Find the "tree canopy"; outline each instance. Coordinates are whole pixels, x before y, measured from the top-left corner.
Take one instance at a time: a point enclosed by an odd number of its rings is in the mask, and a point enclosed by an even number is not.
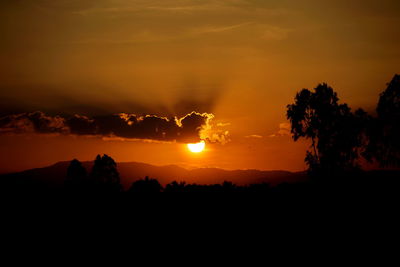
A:
[[[368,118],[367,113],[360,109],[353,113],[347,104],[340,104],[337,94],[331,87],[324,83],[319,85],[312,91],[305,89],[296,94],[295,102],[287,106],[287,117],[291,124],[291,132],[294,140],[296,141],[301,138],[311,139],[311,147],[307,152],[305,160],[311,171],[324,171],[333,172],[351,169],[357,167],[357,160],[362,152],[363,144],[363,134]]]

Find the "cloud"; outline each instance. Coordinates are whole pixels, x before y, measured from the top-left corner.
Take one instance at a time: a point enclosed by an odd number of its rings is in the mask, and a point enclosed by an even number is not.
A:
[[[246,23],[234,24],[236,25],[218,26],[207,26],[194,29],[193,32],[195,34],[200,34],[215,33],[219,33],[232,30],[243,27],[244,26],[252,24],[254,22],[244,22]]]
[[[97,116],[90,118],[86,116],[76,115],[68,117],[54,116],[49,116],[42,112],[38,112],[17,114],[6,116],[0,119],[0,133],[17,134],[31,133],[44,134],[53,133],[84,136],[99,136],[107,140],[111,138],[117,140],[133,139],[187,143],[202,141],[225,143],[228,141],[228,132],[220,129],[221,128],[213,123],[214,115],[210,113],[202,113],[192,112],[180,118],[175,117],[169,118],[152,115],[139,116],[125,113]]]
[[[104,5],[88,6],[72,12],[74,14],[86,16],[86,15],[101,14],[114,14],[142,12],[148,12],[163,13],[168,12],[173,14],[178,13],[192,14],[194,12],[205,12],[219,10],[227,10],[229,11],[241,8],[235,5],[242,5],[246,3],[246,1],[240,0],[232,0],[228,1],[222,0],[204,0],[200,1],[192,0],[181,1],[173,0],[155,0],[151,1],[145,0],[135,0],[114,2],[109,0],[105,1]]]
[[[217,123],[218,128],[219,127],[224,127],[232,125],[230,124],[232,123],[228,123],[220,122],[221,123]]]
[[[266,40],[272,40],[279,41],[284,40],[288,38],[289,34],[292,30],[290,29],[274,26],[268,25],[260,25],[261,39]]]
[[[43,134],[56,133],[68,133],[68,128],[65,123],[65,119],[59,116],[55,116],[53,117],[45,115],[43,112],[34,112],[30,113],[26,113],[11,115],[0,118],[0,133],[39,133]]]
[[[219,143],[224,144],[230,142],[230,137],[229,139],[230,134],[229,131],[228,131],[223,128],[229,124],[227,123],[218,123],[216,124],[212,123],[214,116],[208,118],[206,124],[204,124],[201,131],[200,132],[200,138],[209,142],[214,143]]]
[[[290,123],[284,122],[279,124],[279,128],[278,132],[275,133],[270,135],[269,137],[274,137],[289,136],[291,133],[291,127]]]
[[[245,138],[252,138],[259,139],[263,138],[263,136],[254,134],[252,135],[245,136]]]

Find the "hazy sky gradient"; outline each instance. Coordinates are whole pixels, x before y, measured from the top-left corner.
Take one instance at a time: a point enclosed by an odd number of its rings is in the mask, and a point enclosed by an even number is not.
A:
[[[159,164],[175,164],[218,167],[302,170],[305,144],[294,144],[287,135],[277,135],[280,125],[285,122],[286,105],[292,102],[296,92],[303,88],[312,88],[321,82],[328,82],[338,93],[341,100],[348,103],[353,109],[361,107],[373,112],[380,93],[395,73],[400,73],[400,2],[395,0],[370,1],[352,0],[323,1],[257,0],[95,0],[35,0],[31,1],[3,0],[0,5],[0,96],[2,100],[0,114],[40,110],[52,115],[76,113],[90,115],[118,113],[155,114],[163,116],[181,116],[193,111],[213,113],[217,122],[226,124],[231,136],[230,144],[209,146],[209,151],[200,156],[190,155],[177,144],[158,145],[139,142],[120,142],[68,137],[0,136],[3,161],[10,162],[1,168],[23,168],[12,163],[22,156],[37,158],[34,153],[49,153],[28,164],[43,165],[59,160],[69,160],[73,156],[86,160],[94,158],[95,154],[107,152],[119,161],[142,161]],[[42,140],[37,142],[29,142],[30,138]],[[39,143],[43,149],[37,152]]]

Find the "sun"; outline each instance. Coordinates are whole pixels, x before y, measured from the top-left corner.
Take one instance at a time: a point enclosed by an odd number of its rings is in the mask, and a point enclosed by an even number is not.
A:
[[[202,141],[198,143],[195,143],[187,144],[188,149],[193,153],[198,153],[202,152],[205,148],[205,143],[202,139]]]

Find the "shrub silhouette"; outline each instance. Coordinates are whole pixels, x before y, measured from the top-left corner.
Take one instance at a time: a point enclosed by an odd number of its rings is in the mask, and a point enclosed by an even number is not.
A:
[[[180,182],[174,181],[166,185],[165,190],[165,192],[184,192],[185,190],[186,182]]]
[[[146,175],[145,179],[139,180],[132,183],[132,185],[128,191],[128,193],[158,193],[162,191],[164,189],[163,188],[158,181],[159,180],[153,179],[149,179],[148,175],[147,177]]]
[[[166,185],[164,192],[168,192],[175,193],[179,192],[196,193],[220,193],[239,192],[243,192],[247,191],[250,187],[240,187],[236,185],[231,182],[225,181],[221,184],[204,185],[194,184],[187,184],[184,182],[178,182],[174,181]]]

